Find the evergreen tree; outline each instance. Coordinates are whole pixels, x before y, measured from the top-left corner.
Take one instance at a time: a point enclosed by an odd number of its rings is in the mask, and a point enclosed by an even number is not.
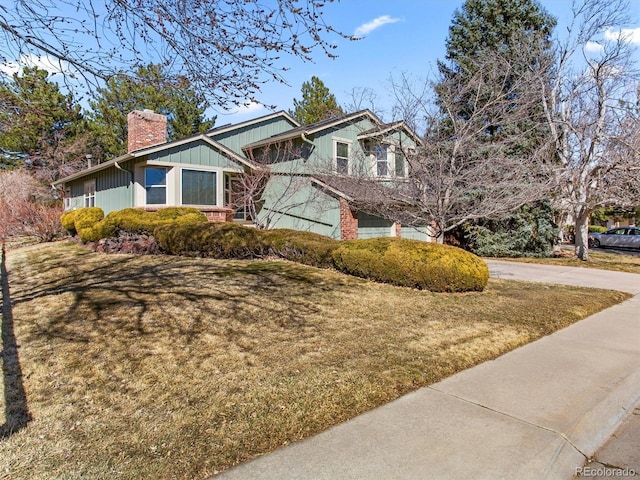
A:
[[[482,52],[487,50],[501,55],[509,59],[512,65],[525,65],[529,62],[535,62],[538,51],[532,51],[522,48],[527,42],[531,45],[540,40],[547,49],[550,45],[550,38],[557,21],[534,0],[467,0],[460,9],[455,12],[446,42],[446,59],[452,64],[449,68],[441,62],[438,66],[448,74],[460,74],[468,76],[475,71],[474,61]]]
[[[0,83],[0,167],[5,168],[24,166],[35,172],[43,180],[50,181],[71,173],[80,168],[87,152],[84,135],[86,124],[81,112],[81,108],[74,100],[71,94],[63,94],[56,83],[49,81],[47,71],[34,67],[24,69],[21,75],[15,73],[11,80]]]
[[[303,82],[301,90],[302,96],[301,100],[294,99],[294,110],[289,113],[299,122],[304,125],[311,124],[329,118],[337,116],[343,113],[342,109],[337,103],[336,98],[318,77],[313,76],[310,82]]]
[[[91,128],[102,149],[101,160],[118,156],[126,153],[127,137],[127,114],[134,110],[150,109],[168,116],[168,140],[174,140],[194,134],[206,132],[214,125],[215,118],[209,119],[204,116],[206,105],[203,97],[197,94],[184,77],[176,77],[168,78],[160,65],[151,64],[137,70],[133,77],[122,74],[115,76],[108,80],[104,88],[99,89],[97,98],[90,105],[92,110],[90,114]]]
[[[465,83],[476,77],[486,62],[487,57],[498,57],[511,67],[499,84],[483,85],[482,89],[469,89],[466,96],[457,99],[449,115],[457,115],[461,118],[476,118],[478,109],[482,110],[482,118],[485,131],[485,143],[499,142],[510,135],[518,133],[518,140],[510,146],[509,154],[526,159],[540,151],[549,138],[549,132],[545,125],[541,99],[543,78],[538,91],[531,91],[532,84],[527,81],[527,92],[513,87],[518,85],[519,78],[530,74],[532,69],[542,72],[551,80],[552,51],[551,34],[557,22],[534,0],[466,0],[461,9],[455,12],[446,43],[446,62],[438,62],[442,80],[434,87],[441,103],[450,83]],[[523,241],[522,237],[539,230],[537,223],[553,225],[553,211],[548,208],[540,208],[534,204],[523,207],[501,221],[480,219],[466,225],[467,242],[480,250],[479,245],[493,245],[494,251],[513,256],[517,253],[538,255],[545,250],[550,253],[555,235],[536,235],[537,241]],[[516,123],[504,124],[500,122],[504,112],[484,107],[483,98],[493,97],[500,91],[509,92],[509,96],[532,96],[541,100],[537,103],[525,102],[531,106]],[[531,211],[541,217],[532,222]]]

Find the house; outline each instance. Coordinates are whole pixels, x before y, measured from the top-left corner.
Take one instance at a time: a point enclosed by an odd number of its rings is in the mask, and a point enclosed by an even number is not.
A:
[[[210,221],[237,221],[272,228],[288,228],[315,232],[339,239],[397,236],[429,240],[423,229],[404,227],[379,217],[358,211],[353,207],[354,193],[343,180],[358,175],[376,176],[381,182],[406,177],[409,173],[403,152],[420,141],[404,122],[385,124],[368,109],[343,115],[302,127],[287,113],[281,111],[236,124],[217,127],[205,133],[166,143],[166,117],[149,110],[131,112],[128,116],[128,150],[127,154],[56,181],[53,186],[64,191],[65,210],[94,206],[102,208],[105,213],[130,207],[152,210],[168,206],[190,206],[202,210]]]

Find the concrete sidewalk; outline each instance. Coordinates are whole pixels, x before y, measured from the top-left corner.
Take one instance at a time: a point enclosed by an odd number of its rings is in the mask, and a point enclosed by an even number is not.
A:
[[[632,292],[637,295],[630,300],[592,316],[570,327],[433,385],[419,390],[319,434],[232,469],[221,476],[224,480],[243,479],[315,479],[570,479],[626,419],[640,399],[640,275],[581,269],[491,261],[489,265],[493,277],[601,287]]]

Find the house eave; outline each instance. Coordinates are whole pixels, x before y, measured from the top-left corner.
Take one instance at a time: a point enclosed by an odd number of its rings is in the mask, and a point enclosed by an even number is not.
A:
[[[51,185],[59,186],[109,168],[126,161],[164,151],[170,148],[177,147],[198,141],[202,141],[208,144],[208,145],[233,161],[251,168],[255,168],[255,165],[247,159],[240,156],[231,150],[210,138],[205,134],[200,134],[188,137],[178,140],[149,147],[131,152],[124,155],[90,168],[86,169],[64,178],[56,181]]]

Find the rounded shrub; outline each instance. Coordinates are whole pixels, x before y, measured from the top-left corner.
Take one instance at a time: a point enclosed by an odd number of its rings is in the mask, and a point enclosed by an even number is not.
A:
[[[228,222],[219,223],[174,223],[157,226],[154,231],[154,236],[162,249],[167,253],[177,255],[187,255],[217,258],[230,258],[243,259],[260,257],[266,252],[266,246],[259,230]]]
[[[91,240],[97,240],[113,236],[122,231],[134,234],[152,234],[155,228],[161,225],[173,223],[187,224],[196,223],[206,223],[207,219],[205,215],[195,208],[173,207],[169,207],[155,212],[149,212],[142,210],[131,208],[111,212],[103,219],[93,226],[93,232],[85,232],[85,237],[91,237]]]
[[[395,238],[373,238],[375,239],[352,240],[343,242],[332,254],[335,267],[344,273],[381,282],[438,292],[451,292],[482,291],[486,286],[489,276],[488,268],[485,262],[474,254],[452,246]]]
[[[88,207],[77,210],[74,220],[75,229],[78,235],[83,242],[97,240],[95,232],[93,231],[93,227],[104,218],[104,213],[102,209],[98,207]]]
[[[64,213],[60,218],[61,223],[63,228],[71,235],[77,234],[75,226],[75,218],[79,210],[73,210]]]
[[[607,232],[607,227],[603,226],[595,225],[589,225],[588,230],[591,233],[604,233],[606,230]]]
[[[333,267],[333,262],[332,253],[339,247],[340,242],[329,237],[322,235],[310,232],[285,229],[275,229],[273,230],[266,230],[261,232],[269,253],[278,257],[313,266],[323,268],[328,268]]]

